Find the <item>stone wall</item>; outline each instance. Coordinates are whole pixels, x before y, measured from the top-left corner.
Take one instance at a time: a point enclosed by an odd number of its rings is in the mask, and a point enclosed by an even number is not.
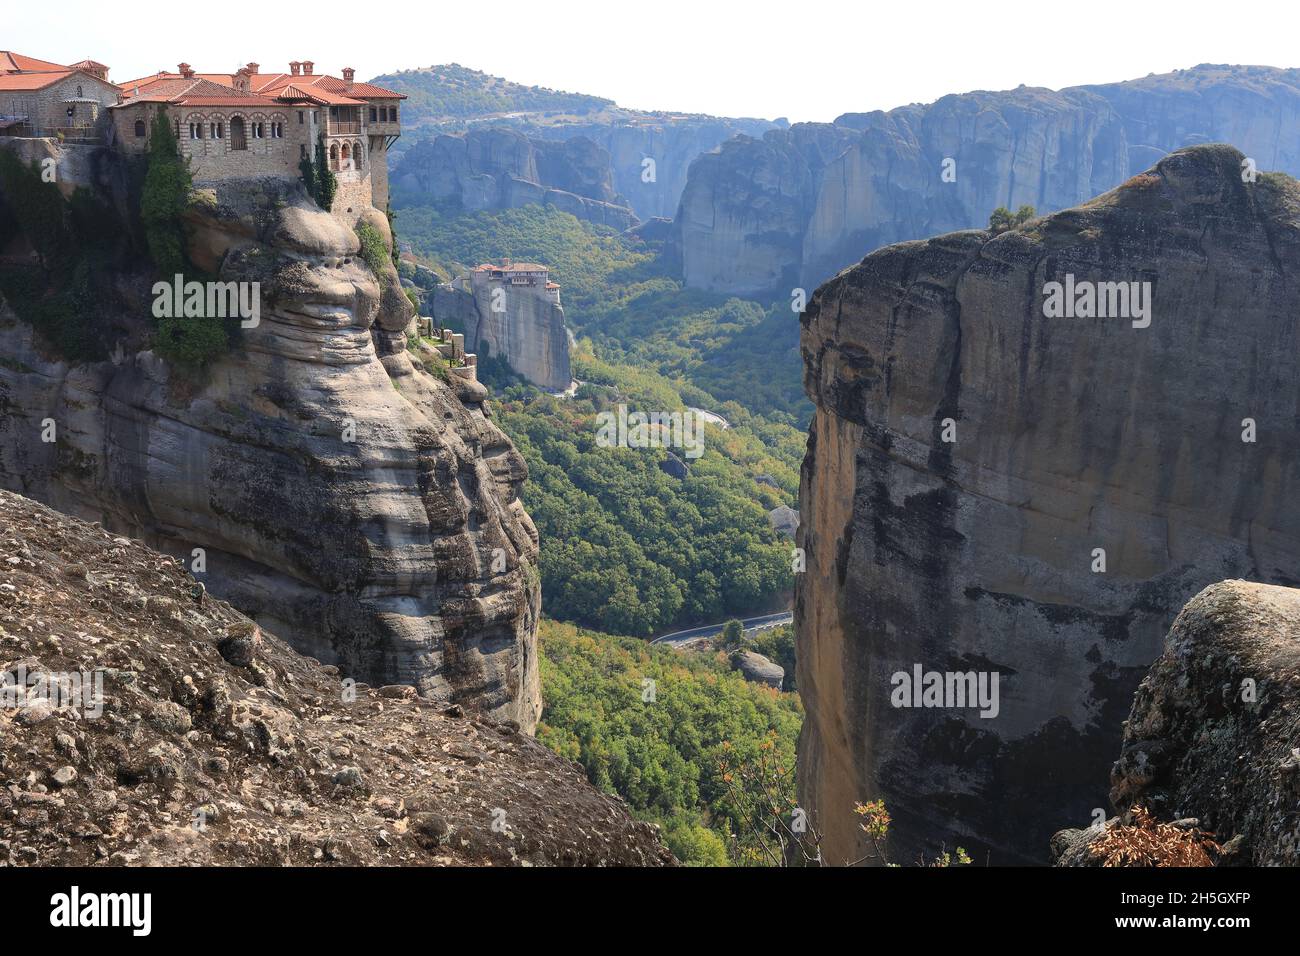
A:
[[[7,115],[26,115],[36,134],[48,134],[57,128],[74,127],[90,127],[102,132],[107,122],[107,107],[117,101],[117,87],[86,74],[77,73],[42,90],[30,91],[7,91],[0,94],[0,113]],[[98,105],[86,103],[65,103],[70,98],[98,100]],[[69,118],[66,111],[71,106],[78,112]]]
[[[370,143],[369,166],[371,186],[371,204],[379,210],[386,210],[389,203],[389,181],[387,139],[383,136],[370,135],[369,139]]]
[[[190,159],[194,181],[218,181],[223,179],[273,176],[298,179],[301,160],[306,156],[316,161],[316,144],[322,129],[319,110],[293,108],[248,110],[229,109],[187,110],[171,106],[167,113],[178,129],[179,145],[183,155]],[[388,202],[387,154],[383,137],[362,134],[325,137],[327,161],[332,147],[337,149],[339,157],[334,171],[339,187],[331,212],[350,227],[370,208],[385,210]],[[160,104],[144,103],[109,110],[116,129],[115,146],[127,153],[143,153],[147,147],[148,137]],[[244,119],[247,150],[234,150],[230,124],[237,117]],[[201,124],[203,137],[191,136],[190,123]],[[281,124],[281,136],[272,135],[272,123]],[[254,136],[254,127],[261,122],[264,136]],[[349,159],[342,159],[342,146],[349,146]],[[136,122],[143,122],[143,135],[137,135]],[[359,146],[361,154],[359,167],[354,157]],[[213,135],[219,123],[221,136]]]
[[[180,150],[190,160],[192,176],[197,180],[274,175],[297,176],[302,153],[299,147],[306,143],[304,130],[310,128],[290,122],[290,112],[285,110],[251,110],[214,109],[206,111],[173,111],[180,121]],[[236,149],[232,126],[236,121],[243,121],[246,149]],[[201,138],[190,136],[191,123],[203,132]],[[284,135],[273,136],[273,124],[280,124]],[[216,129],[222,135],[213,136]],[[259,127],[262,135],[255,135]]]
[[[331,212],[339,220],[349,225],[355,225],[365,210],[372,208],[369,177],[359,178],[354,176],[345,181],[340,175],[337,191]]]

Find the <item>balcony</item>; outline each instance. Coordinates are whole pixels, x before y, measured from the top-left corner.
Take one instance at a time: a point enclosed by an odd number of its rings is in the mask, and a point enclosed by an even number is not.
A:
[[[357,135],[361,133],[363,124],[358,120],[337,120],[330,118],[327,128],[327,135]]]

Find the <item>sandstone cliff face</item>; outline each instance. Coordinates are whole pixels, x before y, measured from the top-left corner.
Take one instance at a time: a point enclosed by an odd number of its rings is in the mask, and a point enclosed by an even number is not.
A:
[[[337,669],[302,656],[202,589],[173,558],[0,490],[0,752],[0,865],[412,865],[659,865],[673,862],[650,825],[634,821],[617,799],[597,792],[574,765],[519,732],[519,727],[417,700],[410,686],[347,689]],[[50,677],[84,673],[88,693],[52,700]]]
[[[1080,87],[1107,100],[1124,121],[1130,162],[1129,173],[1136,173],[1155,163],[1171,145],[1191,145],[1214,141],[1232,144],[1256,161],[1259,168],[1295,172],[1300,169],[1300,139],[1296,132],[1300,117],[1300,70],[1252,66],[1208,65],[1124,82]]]
[[[530,135],[542,138],[586,137],[607,151],[613,187],[642,220],[673,217],[686,184],[691,163],[701,154],[711,152],[736,135],[760,136],[774,124],[763,120],[631,113],[624,121],[529,128]]]
[[[391,177],[406,190],[432,204],[452,202],[468,211],[497,210],[532,204],[550,204],[579,218],[623,230],[637,223],[637,217],[613,188],[608,153],[585,136],[561,141],[534,140],[516,131],[503,128],[485,128],[454,135],[440,135],[411,147]]]
[[[1243,150],[1260,167],[1300,174],[1300,72],[1265,67],[1205,67],[1124,83],[1053,91],[1031,88],[948,96],[929,105],[842,116],[833,124],[805,124],[766,133],[761,140],[739,138],[693,163],[678,212],[674,249],[687,285],[734,294],[788,296],[793,286],[810,288],[882,244],[984,225],[994,207],[1031,204],[1042,214],[1087,200],[1183,145],[1225,141]],[[955,160],[950,182],[944,177],[946,159]]]
[[[1283,176],[1242,183],[1240,153],[1224,146],[1180,151],[1110,194],[997,237],[969,231],[882,249],[819,289],[802,321],[805,388],[816,407],[801,481],[799,533],[808,564],[797,585],[798,685],[808,713],[799,756],[802,800],[826,835],[823,850],[833,863],[863,857],[852,804],[883,797],[895,819],[892,858],[907,861],[961,843],[978,859],[1042,862],[1052,829],[1106,804],[1103,781],[1134,692],[1179,607],[1208,583],[1232,576],[1287,584],[1300,581],[1300,511],[1293,502],[1300,466],[1300,293],[1289,277],[1300,265],[1300,188]],[[1044,286],[1071,274],[1081,281],[1150,281],[1153,304],[1151,326],[1137,329],[1129,319],[1045,318]],[[893,707],[893,674],[923,670],[999,674],[1001,706],[987,719],[973,709]],[[1257,426],[1256,442],[1242,441],[1247,417]],[[1105,549],[1105,572],[1096,574],[1097,549]]]
[[[1265,866],[1300,866],[1300,679],[1300,590],[1229,580],[1205,589],[1182,610],[1172,627],[1163,653],[1141,683],[1125,726],[1122,753],[1111,772],[1111,803],[1122,814],[1139,806],[1164,819],[1195,819],[1225,850],[1219,863]],[[1097,865],[1090,844],[1105,831],[1096,826],[1057,834],[1052,843],[1064,850],[1058,865]]]
[[[807,225],[808,210],[815,204],[822,169],[853,140],[852,132],[824,124],[804,124],[788,130],[769,131],[760,141],[741,136],[724,144],[718,152],[701,155],[694,163],[676,215],[673,257],[680,260],[686,285],[753,296],[796,284],[801,270],[803,236]]]
[[[278,636],[358,680],[379,684],[408,683],[429,697],[516,721],[530,731],[540,712],[535,632],[540,597],[534,572],[538,536],[516,495],[526,473],[522,458],[490,419],[485,388],[464,381],[445,384],[411,362],[403,336],[412,312],[390,268],[379,282],[359,258],[356,235],[308,201],[299,186],[269,181],[218,186],[188,214],[194,264],[226,280],[260,281],[263,314],[236,349],[199,376],[177,372],[142,348],[143,335],[124,343],[113,362],[74,366],[49,356],[28,326],[0,307],[0,485],[185,558],[203,548],[206,567],[197,578]],[[151,302],[146,283],[131,320],[145,328]],[[371,213],[371,224],[388,234],[383,214]],[[46,442],[43,423],[54,423],[58,439]]]
[[[466,351],[503,359],[526,380],[544,389],[561,390],[568,388],[572,381],[569,351],[569,339],[562,307],[540,295],[527,291],[506,288],[501,312],[493,308],[492,288],[485,286],[473,290],[451,285],[440,285],[432,295],[432,317],[441,324],[465,329]]]

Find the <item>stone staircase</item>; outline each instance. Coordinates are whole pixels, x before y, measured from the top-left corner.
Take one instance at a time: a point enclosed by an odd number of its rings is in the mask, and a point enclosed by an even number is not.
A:
[[[473,353],[466,354],[464,347],[464,334],[437,327],[431,317],[422,316],[417,319],[418,332],[449,364],[448,369],[451,373],[477,382],[477,356]]]

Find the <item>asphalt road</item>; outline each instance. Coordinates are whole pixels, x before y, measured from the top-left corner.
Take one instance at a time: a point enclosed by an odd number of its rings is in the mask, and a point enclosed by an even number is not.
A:
[[[652,639],[650,643],[680,645],[688,644],[720,633],[725,625],[725,622],[671,633]],[[765,630],[779,625],[791,623],[793,619],[791,610],[778,613],[741,620],[746,632],[751,632]]]

